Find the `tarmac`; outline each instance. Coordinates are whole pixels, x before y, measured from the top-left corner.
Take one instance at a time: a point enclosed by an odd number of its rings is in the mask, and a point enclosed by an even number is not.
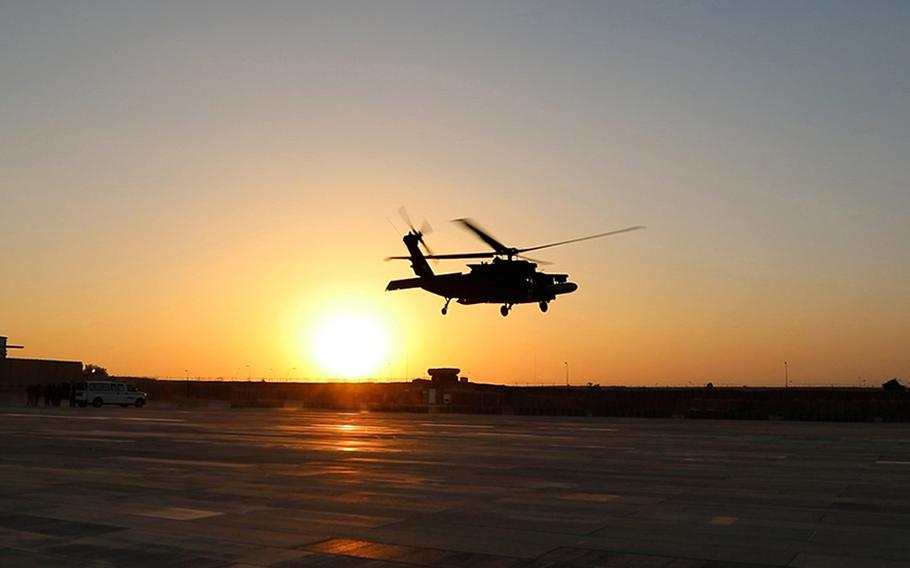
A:
[[[760,568],[910,567],[910,425],[881,423],[824,423],[360,413],[289,410],[157,410],[153,408],[24,408],[0,407],[0,565],[4,567],[342,567],[346,568],[467,567],[577,568],[586,567]]]

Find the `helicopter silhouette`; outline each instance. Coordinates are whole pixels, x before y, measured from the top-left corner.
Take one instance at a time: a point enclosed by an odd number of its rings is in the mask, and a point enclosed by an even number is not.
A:
[[[453,220],[474,234],[493,250],[488,252],[433,254],[422,237],[429,230],[426,224],[418,231],[410,221],[403,208],[400,213],[411,230],[402,239],[410,255],[386,257],[386,260],[409,260],[416,277],[389,281],[385,291],[419,288],[444,298],[445,303],[440,312],[446,316],[451,299],[462,305],[489,303],[502,304],[500,310],[501,316],[507,316],[515,304],[537,303],[541,312],[547,312],[549,305],[557,296],[574,292],[578,287],[576,283],[568,281],[568,274],[547,273],[537,270],[538,264],[550,264],[526,257],[523,253],[644,229],[644,226],[635,226],[578,238],[524,248],[508,247],[493,237],[472,220],[464,218]],[[438,260],[469,259],[491,259],[491,261],[467,265],[470,271],[465,273],[434,274],[427,259]]]

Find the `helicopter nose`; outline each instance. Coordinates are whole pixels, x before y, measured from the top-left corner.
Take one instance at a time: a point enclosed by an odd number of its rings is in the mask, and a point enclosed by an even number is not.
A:
[[[551,290],[554,295],[567,294],[576,291],[578,287],[577,284],[570,282],[560,283],[551,285]]]

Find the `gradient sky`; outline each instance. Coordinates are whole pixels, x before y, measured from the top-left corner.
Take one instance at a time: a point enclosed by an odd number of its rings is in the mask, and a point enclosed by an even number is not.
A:
[[[77,359],[103,365],[120,375],[224,377],[246,376],[316,378],[324,375],[309,352],[316,323],[343,310],[367,314],[386,325],[395,347],[381,376],[419,375],[430,365],[459,365],[473,381],[560,383],[568,360],[572,381],[635,384],[781,384],[785,359],[797,384],[854,384],[910,375],[910,3],[904,2],[237,2],[1,2],[0,7],[0,333],[28,346],[21,356]],[[504,319],[496,306],[455,306],[442,318],[440,298],[419,291],[383,292],[388,279],[411,276],[407,264],[381,261],[405,249],[389,224],[401,204],[436,228],[428,241],[439,253],[483,248],[448,219],[472,216],[507,244],[530,245],[643,223],[649,230],[540,253],[580,284],[579,292],[558,299],[545,316],[534,305],[518,306]]]

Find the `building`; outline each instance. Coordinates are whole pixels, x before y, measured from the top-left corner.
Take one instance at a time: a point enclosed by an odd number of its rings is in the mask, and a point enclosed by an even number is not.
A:
[[[443,368],[431,368],[427,371],[431,378],[431,381],[435,384],[452,384],[460,382],[458,375],[461,369],[457,368],[441,367]]]
[[[57,383],[64,382],[76,382],[82,379],[83,364],[79,361],[69,361],[34,359],[18,358],[8,358],[8,350],[20,347],[7,344],[7,337],[0,336],[0,386],[9,387],[20,387],[32,384]]]

